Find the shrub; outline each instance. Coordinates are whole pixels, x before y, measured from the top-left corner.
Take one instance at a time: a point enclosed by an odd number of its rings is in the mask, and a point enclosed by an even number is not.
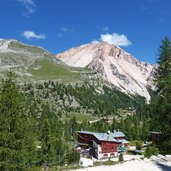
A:
[[[123,162],[124,160],[122,152],[119,156],[119,162]]]
[[[141,150],[142,148],[142,142],[140,141],[136,141],[136,148],[137,150]]]
[[[79,152],[73,151],[69,154],[68,158],[69,156],[69,162],[68,160],[69,164],[74,163],[78,163],[80,159],[80,154],[78,153]]]
[[[147,146],[144,156],[148,158],[152,156],[153,155],[158,155],[159,154],[159,150],[156,146],[152,145],[154,146]]]

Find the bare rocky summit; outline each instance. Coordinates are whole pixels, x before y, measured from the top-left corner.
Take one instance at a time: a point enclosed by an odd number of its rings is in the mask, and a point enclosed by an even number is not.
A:
[[[114,45],[109,44],[105,42],[101,42],[101,43],[81,45],[81,46],[71,49],[57,55],[55,56],[61,60],[68,65],[75,67],[80,67],[82,68],[87,67],[91,69],[95,69],[99,73],[100,73],[103,79],[108,82],[112,84],[125,93],[143,96],[149,101],[150,100],[150,96],[148,91],[148,87],[154,88],[153,80],[154,74],[154,70],[156,69],[156,65],[151,64],[139,61],[134,57],[119,47]]]

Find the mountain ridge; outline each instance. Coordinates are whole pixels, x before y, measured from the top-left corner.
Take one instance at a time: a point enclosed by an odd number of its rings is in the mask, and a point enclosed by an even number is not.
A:
[[[149,102],[150,96],[148,92],[148,87],[154,88],[153,83],[153,75],[156,65],[140,61],[119,47],[114,45],[109,44],[106,42],[101,42],[99,43],[82,45],[78,47],[70,49],[55,56],[61,60],[68,65],[76,67],[87,67],[95,70],[100,73],[104,80],[112,84],[118,88],[122,91],[129,94],[137,94],[145,97]]]
[[[22,77],[37,80],[41,80],[54,79],[61,80],[66,78],[70,80],[73,76],[72,82],[73,81],[79,77],[78,81],[87,79],[85,80],[91,81],[92,75],[91,73],[96,72],[101,80],[110,85],[127,94],[138,95],[142,96],[146,98],[148,103],[150,100],[150,95],[147,88],[156,88],[153,82],[155,70],[158,65],[151,64],[144,62],[140,61],[119,47],[114,45],[109,44],[105,42],[102,42],[94,44],[87,44],[72,48],[66,51],[55,56],[43,48],[25,44],[18,41],[14,39],[0,39],[0,76],[2,76],[4,72],[12,68],[16,73]],[[97,79],[96,74],[92,79]],[[86,77],[85,74],[90,74]]]
[[[60,60],[56,58],[53,54],[44,49],[45,48],[25,44],[14,39],[0,39],[0,77],[4,77],[4,73],[9,70],[12,69],[21,78],[34,80],[41,79],[39,80],[55,79],[59,78],[61,74],[61,77],[67,77],[73,75],[77,75],[73,73],[75,70],[68,67]]]

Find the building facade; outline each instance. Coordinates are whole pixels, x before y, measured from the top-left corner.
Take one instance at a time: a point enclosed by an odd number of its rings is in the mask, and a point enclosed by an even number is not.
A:
[[[120,131],[111,133],[110,132],[106,133],[102,133],[85,131],[79,131],[78,134],[78,145],[82,148],[91,148],[91,154],[97,158],[98,159],[111,158],[117,156],[119,151],[120,152],[125,150],[129,147],[129,143],[126,139],[125,141],[125,135],[121,132]]]

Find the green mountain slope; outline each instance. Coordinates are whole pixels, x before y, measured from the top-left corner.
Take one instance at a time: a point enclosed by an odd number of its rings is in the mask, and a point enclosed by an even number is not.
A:
[[[66,66],[63,62],[54,57],[54,55],[42,48],[23,44],[15,40],[11,39],[1,39],[0,42],[0,76],[3,77],[5,72],[10,69],[14,70],[20,77],[21,79],[28,80],[33,80],[60,79],[69,80],[76,79],[80,79],[79,74],[79,72],[84,72],[85,70],[81,69],[77,69]]]

